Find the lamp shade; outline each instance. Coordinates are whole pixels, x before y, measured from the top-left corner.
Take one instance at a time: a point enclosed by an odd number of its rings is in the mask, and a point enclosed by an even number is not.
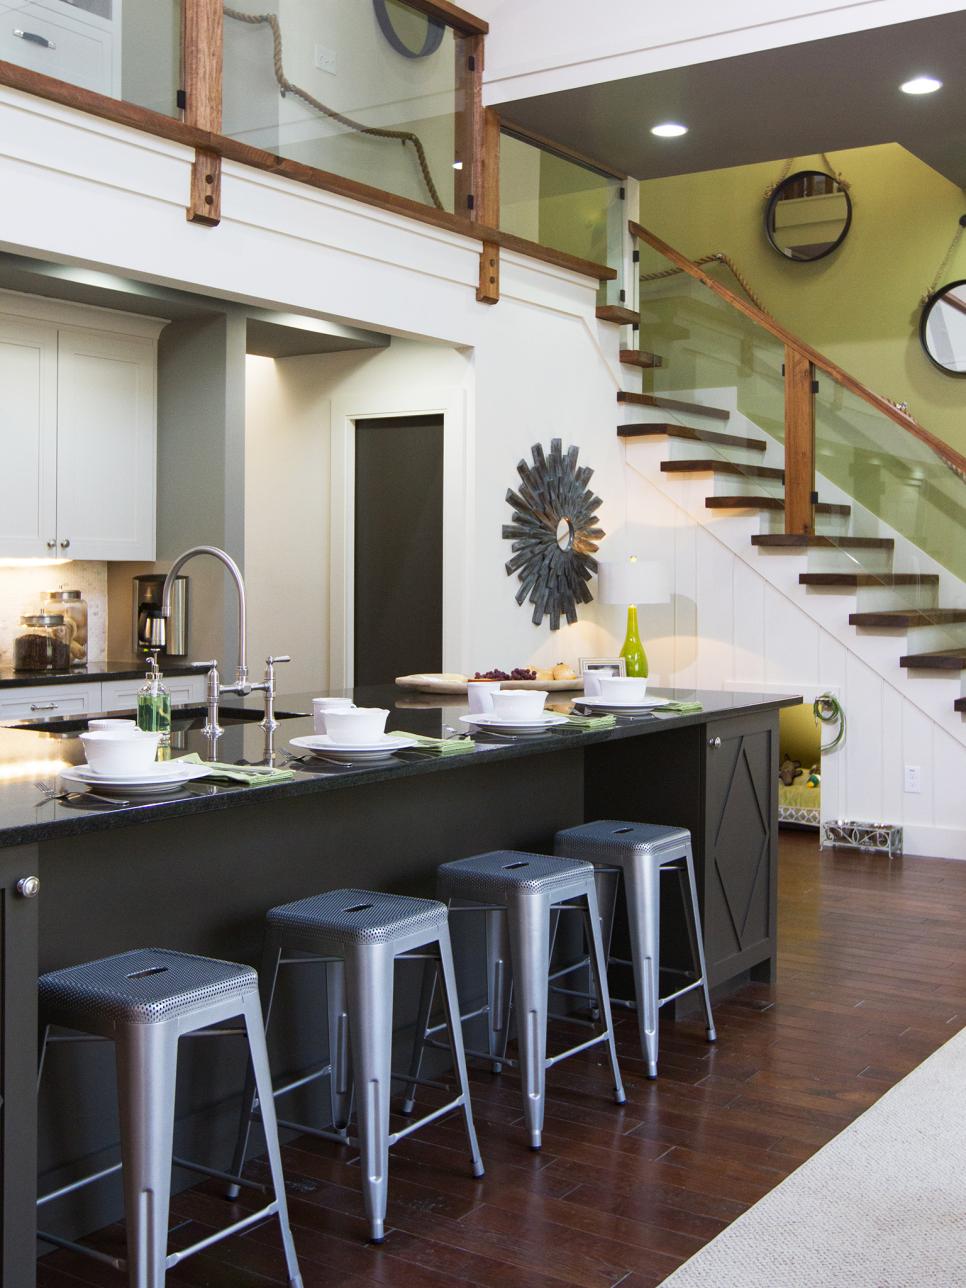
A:
[[[613,562],[601,562],[599,566],[598,597],[603,604],[638,605],[667,603],[670,599],[669,581],[665,566],[657,561],[642,560],[632,554],[629,558]]]

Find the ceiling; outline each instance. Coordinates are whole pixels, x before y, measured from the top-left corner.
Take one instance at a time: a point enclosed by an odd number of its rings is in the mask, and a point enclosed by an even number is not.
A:
[[[508,118],[638,178],[647,179],[892,142],[899,143],[962,188],[966,186],[966,9],[955,13],[501,104],[500,111]],[[915,97],[900,93],[898,86],[915,75],[934,75],[945,83],[936,94]],[[678,139],[658,139],[650,134],[650,126],[668,120],[687,124],[690,133]]]

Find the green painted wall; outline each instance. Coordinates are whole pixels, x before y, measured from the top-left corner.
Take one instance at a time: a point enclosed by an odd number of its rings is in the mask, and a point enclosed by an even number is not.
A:
[[[783,161],[641,182],[640,221],[692,259],[718,249],[730,255],[773,316],[880,394],[905,403],[921,423],[961,451],[966,451],[966,383],[935,371],[922,352],[918,340],[919,301],[933,277],[966,208],[964,192],[896,143],[835,153],[830,160],[850,185],[855,208],[851,232],[841,247],[830,256],[813,264],[787,262],[767,242],[763,228],[765,190],[781,176]],[[966,277],[966,238],[947,272],[947,278]],[[823,168],[820,157],[799,157],[794,169]],[[720,279],[733,286],[729,273]]]

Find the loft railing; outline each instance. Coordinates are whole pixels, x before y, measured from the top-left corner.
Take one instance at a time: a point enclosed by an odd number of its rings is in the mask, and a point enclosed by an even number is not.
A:
[[[472,237],[482,243],[478,299],[491,304],[499,299],[499,250],[510,249],[602,281],[616,281],[617,269],[499,226],[499,119],[482,105],[482,71],[487,23],[447,0],[291,0],[285,6],[266,0],[151,0],[150,4],[125,6],[122,30],[119,0],[55,0],[51,8],[31,7],[29,25],[24,17],[16,62],[0,62],[0,83],[187,145],[196,151],[186,212],[190,221],[212,226],[221,219],[221,166],[228,159]]]
[[[966,552],[961,533],[966,514],[966,458],[919,423],[909,412],[876,392],[785,327],[749,299],[732,290],[638,222],[628,225],[639,245],[649,247],[665,270],[644,277],[656,279],[652,289],[641,294],[641,346],[658,346],[662,331],[671,347],[676,343],[687,349],[660,369],[665,389],[732,383],[738,391],[739,408],[782,442],[784,451],[784,532],[790,537],[815,535],[817,513],[816,470],[858,504],[858,513],[883,520],[966,581]],[[664,280],[675,272],[706,288],[698,301],[681,302],[680,292],[664,292]],[[651,316],[657,336],[648,331],[645,313]],[[832,383],[816,380],[816,373],[823,373]]]

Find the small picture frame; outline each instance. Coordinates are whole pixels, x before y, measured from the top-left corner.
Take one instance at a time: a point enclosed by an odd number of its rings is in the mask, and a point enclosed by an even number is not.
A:
[[[612,677],[626,677],[626,666],[625,659],[621,657],[591,657],[579,659],[580,676],[583,679],[586,672],[593,672]]]

